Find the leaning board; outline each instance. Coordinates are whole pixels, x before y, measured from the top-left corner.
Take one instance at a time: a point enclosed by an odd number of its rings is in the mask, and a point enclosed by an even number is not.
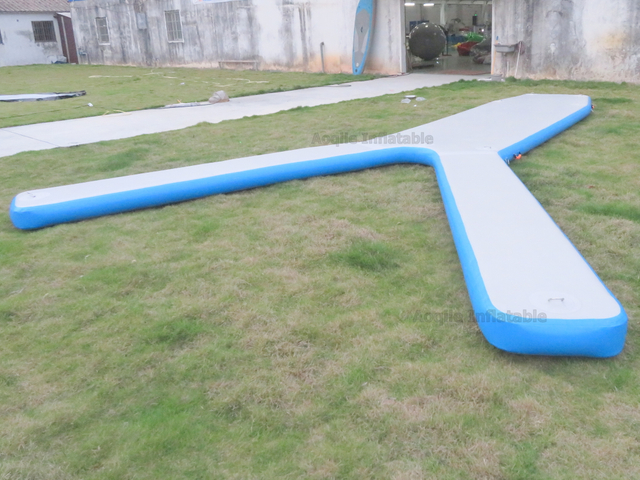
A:
[[[24,192],[14,198],[10,211],[13,224],[20,229],[31,229],[103,215],[150,207],[313,176],[341,173],[399,163],[411,163],[432,166],[435,170],[476,318],[483,333],[491,344],[506,351],[525,354],[611,357],[623,349],[627,326],[627,316],[620,304],[589,265],[509,167],[506,161],[535,147],[589,115],[592,106],[589,97],[578,95],[535,95],[531,94],[498,101],[372,142],[310,148],[59,187]],[[456,134],[460,131],[469,132],[462,138]],[[433,144],[423,142],[433,137]]]
[[[356,12],[353,46],[352,63],[353,75],[359,75],[363,73],[371,43],[373,32],[375,9],[374,0],[360,0]]]

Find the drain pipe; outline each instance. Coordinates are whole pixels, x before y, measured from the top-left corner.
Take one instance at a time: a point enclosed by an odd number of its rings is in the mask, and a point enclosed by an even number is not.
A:
[[[324,49],[325,43],[323,42],[321,42],[320,47],[321,58],[322,68],[322,72],[324,75],[325,71],[324,54]]]
[[[523,48],[523,44],[522,41],[519,41],[516,45],[518,50],[518,54],[514,78],[517,78],[519,64],[520,56],[522,52]]]

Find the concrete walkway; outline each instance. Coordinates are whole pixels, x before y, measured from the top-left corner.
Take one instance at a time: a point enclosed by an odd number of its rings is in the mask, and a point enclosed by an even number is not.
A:
[[[247,116],[266,115],[303,106],[310,107],[404,92],[426,87],[438,86],[462,80],[486,80],[478,76],[415,74],[406,75],[340,85],[319,87],[290,91],[234,98],[229,103],[201,106],[145,110],[85,118],[4,128],[0,130],[0,157],[10,156],[21,152],[73,146],[182,129],[203,122],[214,123],[241,118]]]

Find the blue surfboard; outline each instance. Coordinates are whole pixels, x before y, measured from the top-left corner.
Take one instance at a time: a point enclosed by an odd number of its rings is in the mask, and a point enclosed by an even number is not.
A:
[[[374,11],[374,0],[360,0],[356,12],[353,46],[352,64],[353,74],[358,75],[362,74],[365,66],[371,43],[373,31]]]

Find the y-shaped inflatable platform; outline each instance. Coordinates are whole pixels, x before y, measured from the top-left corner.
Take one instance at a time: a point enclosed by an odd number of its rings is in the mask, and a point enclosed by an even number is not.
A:
[[[535,147],[589,115],[591,108],[590,97],[575,95],[537,95],[533,94],[497,101],[375,142],[316,147],[27,192],[16,195],[9,211],[14,225],[22,229],[32,229],[104,215],[156,206],[313,176],[335,174],[400,163],[431,165],[435,170],[476,317],[487,340],[496,347],[511,352],[525,354],[611,357],[623,349],[628,318],[620,304],[577,250],[507,165],[508,160]],[[423,143],[426,138],[433,138],[433,144]]]

